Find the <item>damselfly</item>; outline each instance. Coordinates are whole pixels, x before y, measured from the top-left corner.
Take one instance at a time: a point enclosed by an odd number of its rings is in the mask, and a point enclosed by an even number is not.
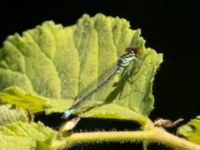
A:
[[[128,48],[125,50],[125,54],[124,54],[121,56],[119,58],[116,64],[115,65],[116,67],[114,71],[110,74],[105,77],[103,81],[98,82],[95,88],[87,88],[85,89],[90,89],[92,90],[88,90],[88,92],[86,92],[87,90],[82,90],[85,92],[85,96],[82,96],[82,92],[74,99],[77,99],[78,97],[79,101],[72,106],[72,107],[65,111],[61,118],[66,119],[84,102],[90,98],[95,93],[100,89],[112,79],[113,79],[115,75],[122,73],[127,67],[129,67],[129,71],[130,73],[130,68],[132,68],[133,62],[137,59],[136,54],[139,52],[140,48]],[[104,73],[100,76],[105,76]]]

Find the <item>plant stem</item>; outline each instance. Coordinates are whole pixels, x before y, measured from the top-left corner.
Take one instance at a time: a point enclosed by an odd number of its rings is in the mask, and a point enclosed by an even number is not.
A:
[[[111,142],[124,142],[122,141],[130,142],[134,142],[138,141],[142,142],[154,142],[163,144],[174,148],[178,148],[188,150],[200,150],[200,145],[196,144],[195,144],[184,139],[167,132],[163,129],[157,127],[151,128],[153,129],[142,131],[126,131],[106,132],[94,132],[78,133],[74,133],[71,135],[65,138],[60,140],[54,141],[52,147],[54,148],[69,147],[76,144],[92,143]]]
[[[147,148],[149,144],[149,142],[145,141],[143,141],[143,150],[148,150],[148,148]]]

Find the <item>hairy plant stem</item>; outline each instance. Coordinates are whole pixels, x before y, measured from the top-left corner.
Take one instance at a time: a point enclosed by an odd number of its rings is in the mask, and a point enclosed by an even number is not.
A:
[[[67,137],[62,139],[56,140],[52,143],[52,148],[55,149],[66,147],[70,147],[77,144],[91,143],[112,142],[124,142],[122,141],[131,142],[143,142],[154,143],[152,142],[159,143],[160,143],[170,147],[176,148],[180,148],[186,150],[200,150],[200,145],[196,144],[195,144],[184,139],[174,135],[168,132],[161,128],[156,127],[150,128],[152,129],[141,131],[123,131],[103,132],[92,132],[78,133],[74,133]]]

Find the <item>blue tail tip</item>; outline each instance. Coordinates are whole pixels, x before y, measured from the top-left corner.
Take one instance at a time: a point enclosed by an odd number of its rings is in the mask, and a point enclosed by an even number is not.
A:
[[[73,113],[74,109],[67,109],[69,110],[65,111],[61,117],[63,119],[68,119],[71,115]]]

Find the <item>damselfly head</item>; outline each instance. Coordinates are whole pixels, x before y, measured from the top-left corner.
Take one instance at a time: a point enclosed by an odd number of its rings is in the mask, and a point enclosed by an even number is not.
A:
[[[128,47],[128,49],[127,47],[125,51],[128,53],[133,53],[137,54],[140,50],[140,48],[136,48]]]

